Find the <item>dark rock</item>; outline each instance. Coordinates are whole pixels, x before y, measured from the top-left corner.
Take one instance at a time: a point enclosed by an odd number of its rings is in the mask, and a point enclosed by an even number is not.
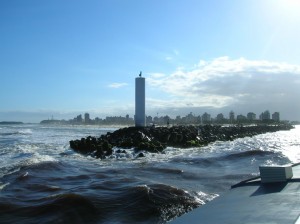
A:
[[[143,154],[142,152],[137,155],[138,158],[143,157],[145,157],[144,152]]]
[[[131,127],[119,129],[112,133],[108,132],[106,135],[102,135],[98,138],[90,136],[77,140],[73,140],[69,142],[72,149],[77,152],[103,159],[107,156],[110,156],[113,152],[112,147],[129,148],[134,148],[136,152],[143,150],[154,153],[158,153],[163,151],[168,146],[184,148],[187,147],[199,147],[217,141],[231,141],[237,138],[248,137],[268,132],[273,132],[281,130],[290,130],[293,126],[285,124],[280,125],[248,126],[243,127],[239,126],[224,127],[218,126],[206,125],[197,127],[193,126],[156,127]],[[124,150],[118,149],[115,153],[128,153]],[[138,155],[144,156],[143,152]]]

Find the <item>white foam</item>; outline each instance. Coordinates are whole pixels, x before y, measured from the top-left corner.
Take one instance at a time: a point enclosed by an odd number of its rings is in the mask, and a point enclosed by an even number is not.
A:
[[[47,155],[42,155],[35,153],[35,156],[34,157],[29,159],[28,162],[27,166],[28,165],[37,164],[39,163],[46,162],[54,162],[58,161],[58,160],[51,156]]]
[[[4,184],[0,183],[0,191],[4,189],[4,188],[10,184],[11,183],[6,183]]]
[[[218,194],[207,194],[203,192],[199,191],[200,192],[197,192],[196,200],[199,204],[203,204],[202,205],[207,203],[207,202],[212,200],[219,196]]]
[[[28,135],[32,134],[32,130],[30,129],[24,129],[20,130],[16,133],[21,134]]]

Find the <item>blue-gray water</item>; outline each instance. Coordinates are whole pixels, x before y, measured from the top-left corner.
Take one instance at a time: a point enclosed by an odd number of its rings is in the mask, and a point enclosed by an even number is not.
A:
[[[79,139],[88,135],[99,136],[115,129],[107,129],[91,126],[54,126],[28,125],[0,125],[0,223],[164,223],[188,210],[207,202],[228,190],[230,186],[240,181],[258,174],[258,166],[264,164],[283,164],[300,162],[300,125],[291,130],[260,135],[250,138],[244,138],[229,142],[216,142],[205,147],[188,149],[168,148],[161,154],[145,153],[146,157],[137,158],[132,150],[127,150],[127,154],[114,154],[109,158],[102,160],[84,156],[73,152],[69,147],[69,140]]]

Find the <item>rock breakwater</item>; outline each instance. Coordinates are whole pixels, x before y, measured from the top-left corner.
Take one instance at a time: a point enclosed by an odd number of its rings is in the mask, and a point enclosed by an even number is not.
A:
[[[288,124],[282,124],[278,125],[266,125],[244,126],[228,126],[230,127],[213,125],[195,126],[184,126],[162,127],[130,127],[118,129],[112,133],[108,132],[106,135],[102,135],[99,137],[88,136],[79,140],[74,140],[70,141],[70,147],[77,152],[103,159],[113,153],[113,147],[119,148],[115,153],[126,153],[126,149],[134,148],[137,151],[146,151],[156,153],[161,152],[168,146],[184,148],[191,147],[200,147],[216,141],[231,141],[237,138],[252,137],[252,136],[269,132],[274,132],[282,130],[289,130],[293,128],[293,126]],[[138,156],[144,156],[141,152]]]

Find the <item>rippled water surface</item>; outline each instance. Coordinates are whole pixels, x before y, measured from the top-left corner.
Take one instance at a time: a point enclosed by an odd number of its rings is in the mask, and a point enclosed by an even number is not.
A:
[[[69,141],[88,136],[98,136],[116,130],[112,128],[102,128],[91,126],[53,126],[31,125],[0,125],[0,223],[165,223],[180,215],[213,199],[227,190],[235,183],[258,174],[258,166],[264,164],[283,164],[300,162],[300,125],[291,130],[260,135],[250,138],[243,138],[228,142],[216,142],[205,147],[185,149],[177,148],[167,148],[164,153],[158,154],[145,153],[146,157],[138,158],[132,149],[120,154],[114,153],[111,157],[104,160],[95,159],[75,153],[69,147]]]

